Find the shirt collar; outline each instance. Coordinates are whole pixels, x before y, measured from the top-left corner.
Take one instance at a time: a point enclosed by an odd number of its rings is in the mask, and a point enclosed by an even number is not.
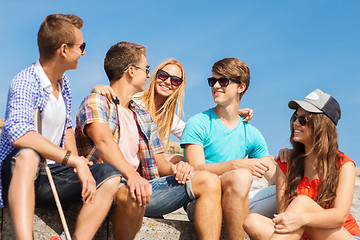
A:
[[[44,71],[38,59],[37,62],[35,64],[35,68],[38,75],[39,76],[41,85],[43,89],[50,93],[54,90],[53,89],[50,81]],[[57,82],[61,84],[60,85],[61,89],[63,89],[63,85],[64,83],[62,78]]]
[[[137,103],[133,100],[131,99],[129,103],[130,109],[134,111],[134,110],[137,111],[140,109],[140,108]]]

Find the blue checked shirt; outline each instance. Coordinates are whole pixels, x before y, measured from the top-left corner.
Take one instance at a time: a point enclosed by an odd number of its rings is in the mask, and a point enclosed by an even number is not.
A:
[[[84,156],[95,163],[100,163],[102,162],[93,142],[83,131],[86,125],[96,122],[107,124],[112,132],[114,141],[119,142],[121,122],[119,120],[117,108],[117,104],[112,101],[111,102],[105,97],[99,94],[93,93],[84,99],[77,114],[77,120],[75,132],[78,151],[80,155]],[[136,121],[138,126],[140,159],[142,176],[149,180],[160,177],[154,155],[160,153],[164,152],[157,129],[148,111],[140,108],[135,102],[131,100],[129,106],[136,116]]]
[[[34,115],[37,108],[39,108],[41,113],[47,104],[50,93],[45,90],[41,87],[40,79],[35,70],[35,64],[33,64],[16,75],[11,82],[8,94],[6,114],[0,140],[0,169],[1,169],[3,161],[15,148],[12,144],[13,142],[25,134],[30,131],[35,131]],[[66,128],[72,127],[72,123],[70,115],[71,107],[71,92],[68,79],[65,75],[62,78],[63,83],[62,94],[66,108],[66,122],[63,134],[61,147],[64,145]],[[0,173],[0,207],[3,207],[1,176],[1,170]]]

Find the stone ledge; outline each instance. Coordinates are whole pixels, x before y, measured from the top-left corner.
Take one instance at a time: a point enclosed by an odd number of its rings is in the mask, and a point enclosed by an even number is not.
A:
[[[175,239],[186,240],[197,239],[197,235],[193,224],[186,220],[166,219],[159,219],[147,218],[145,217],[143,221],[143,225],[140,231],[135,238],[136,240],[149,239],[158,239],[171,240]],[[35,209],[33,228],[34,235],[34,239],[41,240],[48,240],[53,236],[61,235],[63,231],[59,215],[57,210],[41,209]],[[15,239],[9,208],[6,206],[3,210],[3,222],[1,236],[1,240],[10,240]],[[98,231],[94,239],[97,240],[113,240],[111,226],[106,219]],[[65,211],[65,213],[70,232],[74,231],[75,223],[74,215],[71,212]]]

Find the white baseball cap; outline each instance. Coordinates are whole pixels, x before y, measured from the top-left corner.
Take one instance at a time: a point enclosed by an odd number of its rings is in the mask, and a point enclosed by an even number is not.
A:
[[[322,113],[324,114],[331,119],[334,124],[337,125],[338,121],[341,117],[341,111],[339,103],[330,95],[318,89],[316,89],[308,95],[306,96],[304,100],[293,100],[288,103],[289,108],[292,109],[297,109],[299,106],[305,110],[312,113]]]

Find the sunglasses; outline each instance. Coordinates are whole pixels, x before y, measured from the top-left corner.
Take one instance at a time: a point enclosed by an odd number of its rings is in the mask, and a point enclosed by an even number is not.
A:
[[[209,79],[208,77],[208,83],[210,87],[212,87],[217,83],[215,82],[219,82],[220,86],[223,87],[227,87],[229,85],[229,81],[233,81],[233,82],[241,84],[242,83],[241,81],[230,78],[223,77],[219,78],[210,77]]]
[[[159,69],[157,73],[157,76],[160,80],[164,81],[170,77],[170,81],[172,85],[177,86],[179,86],[183,81],[183,79],[179,77],[170,75],[170,74],[165,71],[161,69]]]
[[[82,44],[67,43],[65,44],[69,46],[74,45],[81,45],[79,47],[81,51],[82,54],[85,50],[86,44],[84,41]],[[60,48],[61,46],[62,45],[55,47],[54,49],[56,50]]]
[[[126,67],[124,71],[126,71],[130,66],[141,69],[142,70],[147,74],[145,75],[149,75],[150,71],[150,66],[148,65],[144,68],[145,67],[141,67],[136,65],[131,65],[127,67]]]
[[[290,122],[292,126],[296,120],[298,120],[300,125],[303,126],[305,126],[307,123],[308,119],[308,115],[306,116],[302,115],[304,116],[299,116],[296,114],[295,114],[291,117]]]
[[[82,54],[85,50],[86,44],[84,41],[82,44],[76,44],[68,43],[66,44],[70,46],[73,45],[81,45],[79,47],[81,51]]]

